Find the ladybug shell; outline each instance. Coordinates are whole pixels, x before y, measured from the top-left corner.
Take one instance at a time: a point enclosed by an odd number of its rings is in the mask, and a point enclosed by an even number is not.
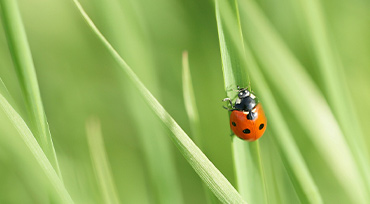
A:
[[[258,139],[264,134],[267,124],[267,120],[261,104],[259,102],[255,108],[255,113],[257,113],[257,116],[252,120],[247,119],[247,113],[242,111],[236,110],[232,111],[230,117],[230,126],[235,135],[244,140],[253,141],[257,140]]]

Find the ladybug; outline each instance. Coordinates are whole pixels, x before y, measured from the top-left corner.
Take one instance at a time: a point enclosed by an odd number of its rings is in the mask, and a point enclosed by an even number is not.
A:
[[[225,109],[231,111],[230,120],[230,127],[234,134],[240,138],[244,140],[250,141],[254,141],[260,138],[264,133],[266,129],[267,125],[267,120],[263,109],[261,103],[258,102],[258,100],[254,94],[247,90],[247,88],[240,88],[238,85],[238,97],[233,105],[231,98],[226,98],[222,101],[228,101],[232,109],[224,106]]]

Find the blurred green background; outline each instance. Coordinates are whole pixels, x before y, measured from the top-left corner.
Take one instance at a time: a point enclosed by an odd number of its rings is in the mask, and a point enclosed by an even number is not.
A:
[[[85,121],[93,115],[100,118],[105,145],[118,195],[121,203],[163,203],[156,193],[156,186],[150,168],[153,157],[148,152],[148,141],[159,141],[154,152],[168,148],[168,158],[158,158],[153,162],[171,161],[179,183],[184,203],[203,203],[207,200],[198,176],[175,147],[168,136],[169,132],[145,105],[136,90],[83,20],[72,1],[18,0],[19,6],[34,60],[43,103],[66,187],[76,203],[104,203],[95,175],[86,138]],[[183,99],[181,56],[184,50],[189,51],[189,60],[196,100],[200,116],[202,149],[207,156],[231,183],[235,184],[227,113],[222,107],[221,99],[225,97],[214,5],[213,1],[177,0],[140,1],[130,0],[88,1],[80,1],[93,21],[159,101],[185,131],[191,136],[191,130]],[[370,146],[370,90],[370,2],[361,0],[347,1],[342,0],[334,1],[322,1],[327,28],[330,32],[330,39],[344,67],[345,85],[349,87],[352,100],[368,147]],[[57,202],[50,191],[50,185],[34,158],[2,111],[0,117],[0,203],[42,203]],[[291,0],[280,1],[260,0],[258,4],[289,47],[321,89],[323,83],[310,47],[310,41]],[[13,104],[25,120],[29,123],[24,100],[9,51],[3,28],[0,25],[0,75],[14,100]],[[297,137],[302,152],[312,173],[323,195],[325,201],[345,203],[346,199],[335,186],[321,159],[316,159],[316,154],[311,152],[310,147],[302,137]],[[302,128],[295,125],[288,112],[284,115],[293,134],[302,134]],[[269,150],[263,147],[267,134],[259,140],[265,157],[274,157]],[[288,175],[281,169],[284,179]],[[279,162],[280,157],[270,159]],[[287,199],[294,202],[296,198]]]

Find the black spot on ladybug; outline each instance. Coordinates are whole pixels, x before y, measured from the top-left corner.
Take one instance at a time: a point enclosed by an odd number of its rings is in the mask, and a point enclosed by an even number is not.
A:
[[[259,129],[260,130],[262,130],[264,128],[264,124],[262,124],[264,123],[260,124]]]
[[[250,133],[250,130],[249,129],[245,129],[244,128],[243,133],[248,134]]]
[[[234,122],[231,123],[233,124],[231,125],[236,126],[236,123]]]

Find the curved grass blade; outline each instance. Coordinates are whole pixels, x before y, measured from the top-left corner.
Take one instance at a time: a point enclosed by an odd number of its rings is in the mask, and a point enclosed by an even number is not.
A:
[[[50,132],[46,117],[42,103],[41,97],[31,53],[26,34],[16,0],[0,0],[0,7],[1,11],[0,13],[4,24],[4,28],[10,50],[22,89],[26,102],[27,109],[31,119],[31,128],[39,143],[51,163],[61,178],[61,174]]]
[[[224,203],[245,203],[245,202],[234,188],[222,174],[202,152],[163,107],[150,92],[112,46],[105,38],[91,20],[83,9],[80,3],[76,0],[73,0],[76,6],[90,27],[107,49],[132,82],[138,89],[147,103],[166,126],[170,129],[173,134],[171,134],[171,138],[185,158],[215,195]]]
[[[99,185],[103,194],[104,202],[108,204],[116,204],[120,203],[114,182],[113,175],[112,177],[110,166],[104,145],[103,137],[101,131],[101,127],[100,122],[98,118],[89,118],[86,122],[86,126],[87,138],[91,157],[94,168]]]
[[[360,129],[358,120],[356,116],[346,82],[345,78],[343,76],[343,68],[339,61],[338,55],[333,48],[330,42],[329,37],[330,34],[326,28],[324,15],[319,1],[315,0],[310,1],[299,1],[304,14],[307,25],[307,29],[312,39],[313,44],[312,47],[315,51],[316,56],[322,75],[328,101],[332,108],[335,116],[336,116],[349,145],[360,167],[363,178],[365,178],[368,196],[370,193],[370,175],[368,151],[365,146],[365,141],[362,133]]]
[[[356,168],[356,163],[346,142],[340,128],[323,96],[300,64],[297,60],[284,44],[255,3],[249,0],[240,2],[241,8],[245,16],[243,19],[243,24],[246,29],[254,31],[252,32],[247,32],[246,38],[251,42],[251,46],[255,52],[270,82],[272,82],[291,109],[295,116],[306,132],[327,163],[334,175],[353,202],[364,202],[365,191],[363,190],[365,185],[359,176],[360,174]],[[303,97],[296,93],[305,93]]]
[[[192,134],[193,134],[193,138],[196,143],[200,148],[202,147],[201,142],[200,123],[198,111],[196,103],[194,91],[190,72],[188,56],[188,52],[184,51],[182,55],[182,70],[183,90],[183,94],[185,107],[189,118],[191,130]]]
[[[260,154],[258,141],[254,142],[246,142],[233,135],[232,138],[232,147],[234,163],[238,187],[238,189],[243,198],[252,203],[262,203],[267,201],[267,195],[262,167],[262,163]],[[223,24],[219,8],[219,1],[215,1],[216,16],[219,38],[225,89],[228,98],[234,98],[236,94],[231,90],[239,85],[240,86],[245,87],[248,83],[246,70],[242,68],[241,63],[243,55],[239,55],[237,52],[244,49],[242,34],[240,27],[232,30],[227,30],[230,32],[225,32],[223,28]],[[236,1],[234,1],[233,8],[234,9],[230,14],[235,22],[239,23],[239,15]],[[233,45],[231,37],[233,32],[241,35],[233,35],[237,38],[233,39],[238,42]],[[259,168],[255,168],[256,165]]]
[[[201,139],[201,133],[199,116],[193,87],[190,70],[189,65],[188,52],[184,51],[182,55],[182,69],[183,89],[183,93],[184,101],[186,109],[189,119],[191,130],[192,136],[193,134],[193,139],[198,146],[202,149],[203,148]],[[208,203],[216,203],[216,199],[206,186],[204,186],[204,189]]]
[[[313,203],[322,203],[322,198],[316,186],[300,152],[296,145],[287,125],[280,111],[267,83],[259,69],[257,63],[249,49],[249,45],[244,41],[244,50],[240,47],[234,52],[242,56],[246,56],[241,60],[242,66],[248,67],[253,80],[257,83],[257,89],[261,99],[263,99],[263,103],[266,108],[266,113],[270,121],[269,125],[277,137],[276,142],[283,157],[286,158],[288,166],[294,172],[294,176],[297,180],[304,193],[305,200],[307,200]],[[234,30],[241,25],[233,20],[232,10],[228,4],[223,3],[220,11],[226,26],[225,30]],[[235,33],[230,36],[230,43],[239,44],[239,40],[232,40],[240,37]]]
[[[41,167],[45,174],[48,178],[52,185],[55,189],[60,198],[63,203],[73,203],[73,201],[66,189],[63,183],[57,174],[55,170],[40,147],[32,133],[24,121],[21,117],[13,108],[3,96],[4,95],[0,94],[0,106],[3,111],[17,130],[23,140]]]
[[[148,191],[143,196],[151,197],[155,202],[165,204],[171,204],[173,203],[182,204],[184,200],[180,182],[180,176],[176,170],[176,166],[171,141],[167,139],[168,131],[163,128],[160,121],[155,114],[151,113],[151,109],[145,103],[138,94],[136,90],[131,88],[130,81],[123,78],[120,81],[120,88],[126,97],[130,98],[128,113],[135,127],[139,141],[140,148],[143,152],[145,165],[144,172],[149,174]],[[161,91],[155,71],[155,65],[153,58],[154,54],[152,53],[150,37],[145,29],[147,21],[142,18],[143,14],[143,10],[140,6],[140,2],[134,0],[120,1],[107,1],[95,0],[93,3],[98,10],[99,19],[103,19],[103,22],[106,34],[112,40],[113,44],[119,53],[125,53],[126,59],[130,61],[136,67],[135,72],[138,75],[145,75],[152,93],[158,93]],[[112,70],[120,77],[121,72],[120,68]],[[148,137],[148,130],[150,130],[151,134],[157,137]],[[144,112],[149,114],[136,114],[139,112]],[[142,128],[142,124],[146,124],[146,128]],[[139,52],[140,58],[137,58]]]

